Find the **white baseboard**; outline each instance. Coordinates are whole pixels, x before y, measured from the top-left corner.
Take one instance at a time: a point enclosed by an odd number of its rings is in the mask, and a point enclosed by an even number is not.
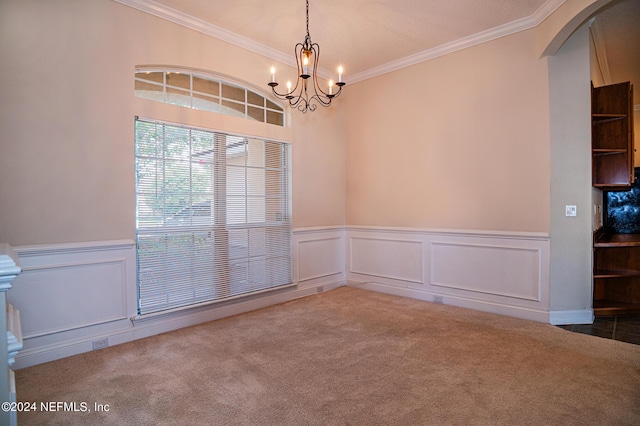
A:
[[[348,286],[404,297],[436,303],[449,305],[491,313],[542,322],[548,322],[549,313],[545,310],[499,303],[485,300],[469,298],[452,295],[446,295],[404,287],[400,287],[374,282],[360,282],[349,280],[347,283]]]
[[[551,311],[549,311],[549,323],[553,325],[560,325],[583,324],[592,324],[594,320],[594,313],[592,309],[586,309],[582,310]]]

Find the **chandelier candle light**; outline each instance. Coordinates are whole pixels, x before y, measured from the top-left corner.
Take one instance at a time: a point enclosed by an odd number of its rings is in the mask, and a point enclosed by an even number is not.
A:
[[[345,83],[342,79],[343,69],[341,65],[338,69],[338,81],[329,80],[327,93],[318,84],[318,79],[317,74],[320,49],[318,43],[312,43],[309,33],[309,1],[306,0],[306,36],[303,43],[297,43],[294,50],[296,59],[298,78],[293,89],[291,82],[287,82],[287,93],[279,93],[275,90],[278,85],[276,80],[275,67],[271,67],[271,80],[268,84],[272,89],[273,94],[280,99],[287,100],[292,108],[296,108],[305,114],[308,110],[315,111],[318,103],[323,106],[327,107],[335,97],[339,96]],[[313,67],[310,75],[309,73],[309,66]],[[334,85],[338,87],[337,91],[334,93]],[[311,82],[311,88],[308,86]]]

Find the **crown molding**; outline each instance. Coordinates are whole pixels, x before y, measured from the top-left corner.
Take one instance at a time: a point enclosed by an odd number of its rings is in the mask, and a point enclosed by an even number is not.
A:
[[[368,79],[460,50],[534,27],[541,23],[567,0],[548,0],[532,15],[471,36],[408,56],[349,76],[349,82],[354,83]],[[293,56],[204,21],[172,8],[160,4],[152,0],[112,0],[116,2],[216,38],[252,52],[262,55],[295,68],[296,66]],[[319,68],[318,73],[321,78],[329,78],[334,74]]]
[[[538,25],[542,22],[567,1],[565,0],[547,0],[531,17],[535,23],[534,27]]]
[[[152,0],[112,0],[118,3],[134,8],[141,11],[213,37],[250,51],[259,54],[294,67],[297,65],[292,56],[280,51],[207,22],[198,18],[156,2]]]
[[[193,30],[218,39],[244,49],[258,54],[295,68],[297,65],[293,55],[278,50],[248,38],[244,37],[218,26],[212,24],[200,19],[164,5],[158,3],[152,0],[112,0],[119,3]],[[335,74],[320,68],[318,68],[318,75],[322,78],[329,79]]]
[[[467,48],[535,27],[543,21],[567,0],[548,0],[532,15],[452,42],[402,58],[362,72],[350,75],[349,82],[353,83],[371,78],[417,64],[432,59]]]

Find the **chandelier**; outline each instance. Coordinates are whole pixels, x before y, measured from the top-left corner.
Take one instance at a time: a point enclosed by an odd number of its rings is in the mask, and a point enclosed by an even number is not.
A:
[[[334,90],[334,80],[329,80],[327,93],[318,85],[318,79],[317,74],[320,51],[320,46],[316,43],[312,43],[309,32],[309,1],[306,0],[306,35],[303,43],[297,43],[294,48],[297,66],[297,72],[298,78],[293,88],[291,82],[287,82],[287,89],[286,93],[280,93],[275,90],[278,85],[276,81],[275,68],[271,67],[271,80],[268,84],[272,89],[273,94],[278,98],[283,100],[287,100],[290,106],[304,113],[308,111],[315,111],[318,104],[326,107],[330,105],[332,100],[341,94],[342,88],[345,84],[342,80],[342,74],[343,70],[341,66],[338,69],[338,80],[335,84],[338,88]],[[311,73],[308,71],[311,66]]]

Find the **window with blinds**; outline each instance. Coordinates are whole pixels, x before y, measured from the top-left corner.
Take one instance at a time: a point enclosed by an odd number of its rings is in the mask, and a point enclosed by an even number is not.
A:
[[[289,185],[289,146],[284,143],[137,119],[135,131],[136,185],[136,219],[138,298],[138,311],[140,315],[228,299],[290,285],[292,281],[291,237]]]

